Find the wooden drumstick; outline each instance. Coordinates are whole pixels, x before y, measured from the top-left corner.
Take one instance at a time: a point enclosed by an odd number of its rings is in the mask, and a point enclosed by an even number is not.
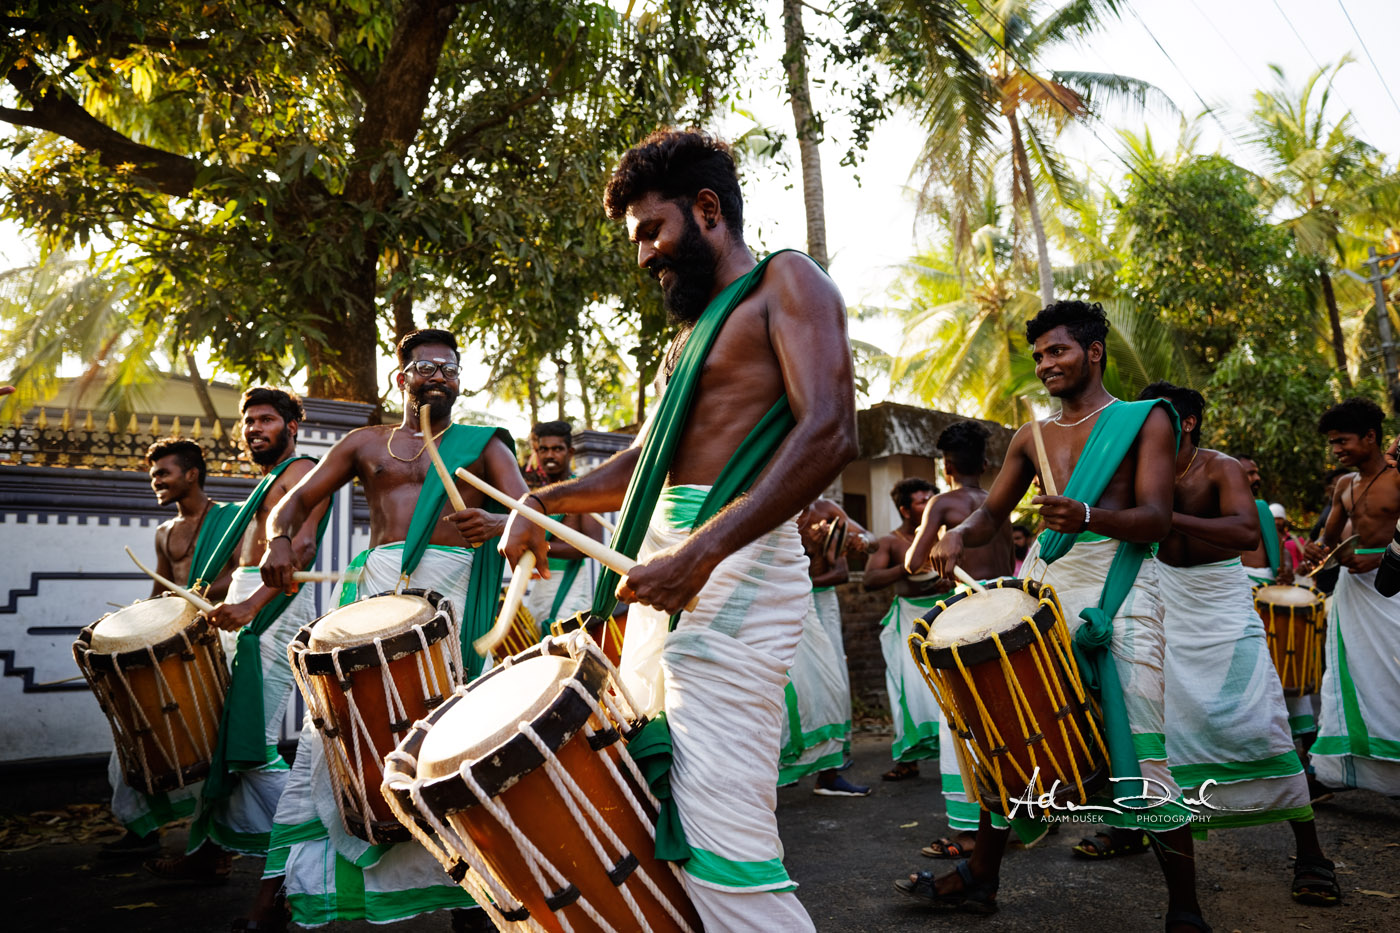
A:
[[[183,598],[201,612],[210,613],[215,608],[213,604],[187,589],[180,587],[144,566],[129,547],[124,547],[125,551],[138,568],[175,595]]]
[[[425,447],[445,489],[448,497],[455,511],[463,511],[466,506],[445,464],[442,460],[432,437],[430,418],[430,413],[427,406],[423,406],[420,410],[420,424],[423,434]]]
[[[526,505],[520,500],[515,499],[464,468],[459,468],[454,474],[485,494],[511,509],[610,569],[624,576],[636,565],[637,561],[546,515]],[[698,597],[686,604],[685,611],[694,611]]]
[[[1036,449],[1039,469],[1044,493],[1049,496],[1058,496],[1059,494],[1050,468],[1040,424],[1029,404],[1026,402],[1028,411],[1031,415],[1030,422],[1034,443]]]
[[[960,566],[955,566],[953,571],[955,576],[960,582],[965,584],[974,592],[984,592],[987,588],[978,581]]]
[[[615,525],[599,513],[589,513],[590,517],[596,521],[600,525],[610,534],[615,532]]]
[[[299,583],[316,583],[327,582],[331,583],[352,582],[358,582],[362,573],[358,571],[297,571],[292,574],[293,580]]]
[[[524,597],[526,587],[533,574],[536,561],[534,553],[527,551],[514,568],[512,577],[504,598],[498,619],[492,629],[487,634],[473,641],[473,647],[479,655],[485,657],[507,637]]]

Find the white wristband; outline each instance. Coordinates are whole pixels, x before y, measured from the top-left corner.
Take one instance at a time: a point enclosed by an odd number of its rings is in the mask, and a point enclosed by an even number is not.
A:
[[[1086,501],[1084,504],[1084,522],[1083,531],[1088,531],[1091,517],[1090,506]]]

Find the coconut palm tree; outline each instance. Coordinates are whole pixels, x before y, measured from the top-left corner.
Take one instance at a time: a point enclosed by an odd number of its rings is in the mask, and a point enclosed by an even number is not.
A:
[[[1170,101],[1151,84],[1124,75],[1087,71],[1038,69],[1036,59],[1051,48],[1086,36],[1123,6],[1122,0],[1072,0],[1054,9],[1039,0],[964,0],[968,25],[964,33],[968,52],[983,64],[981,98],[972,101],[965,95],[940,95],[938,74],[929,75],[928,98],[943,101],[943,106],[923,108],[920,116],[929,133],[915,171],[923,177],[925,193],[943,188],[954,201],[968,201],[970,214],[980,191],[968,184],[976,175],[968,167],[986,163],[988,151],[1010,150],[1010,197],[1017,222],[1024,212],[1033,230],[1040,300],[1047,305],[1055,296],[1047,233],[1041,209],[1042,197],[1064,204],[1072,202],[1079,193],[1074,178],[1052,147],[1053,137],[1070,122],[1092,120],[1106,102],[1124,102],[1138,107]],[[976,227],[955,221],[955,236],[968,237]],[[1009,140],[999,137],[1003,128]]]

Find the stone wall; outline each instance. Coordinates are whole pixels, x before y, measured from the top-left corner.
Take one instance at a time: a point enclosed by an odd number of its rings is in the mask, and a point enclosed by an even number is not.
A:
[[[879,639],[881,622],[892,602],[893,588],[872,592],[866,592],[860,582],[853,580],[836,588],[841,609],[844,644],[851,681],[852,696],[857,715],[888,715],[889,705],[885,685],[885,664]]]

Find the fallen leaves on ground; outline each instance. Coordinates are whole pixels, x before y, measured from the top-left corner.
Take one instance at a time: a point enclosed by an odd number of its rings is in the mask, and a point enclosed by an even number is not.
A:
[[[61,808],[37,811],[19,816],[0,815],[0,852],[21,852],[41,846],[68,843],[88,843],[119,835],[124,831],[105,804],[69,804]]]
[[[157,903],[148,901],[140,903],[120,905],[115,905],[113,909],[126,910],[133,910],[145,908],[153,908],[158,907]]]
[[[1400,894],[1375,890],[1357,889],[1357,893],[1364,895],[1375,896],[1390,899],[1400,898]]]

